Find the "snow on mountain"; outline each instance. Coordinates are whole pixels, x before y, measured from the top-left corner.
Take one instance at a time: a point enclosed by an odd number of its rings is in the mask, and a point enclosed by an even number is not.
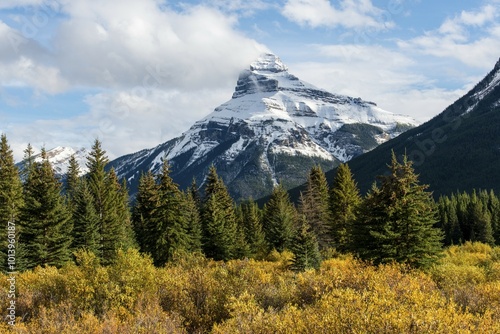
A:
[[[274,143],[273,150],[293,155],[298,154],[320,157],[329,160],[337,159],[344,162],[363,152],[346,152],[333,134],[345,124],[369,124],[380,128],[389,135],[377,137],[377,142],[381,143],[399,134],[397,127],[402,125],[407,128],[419,125],[415,120],[407,116],[393,114],[378,107],[373,103],[356,98],[333,94],[302,81],[287,72],[287,68],[276,55],[265,54],[240,74],[232,99],[218,107],[209,115],[197,123],[183,135],[184,140],[169,152],[167,158],[171,159],[195,147],[197,152],[192,156],[192,162],[212,149],[218,143],[199,139],[198,135],[207,123],[213,122],[225,127],[240,122],[244,123],[253,131],[254,138],[262,138],[269,144]],[[289,138],[292,130],[304,130],[311,139],[291,147],[285,138]]]
[[[86,158],[88,154],[87,150],[84,148],[76,149],[69,147],[62,147],[60,146],[46,151],[47,157],[57,175],[65,175],[68,169],[69,165],[69,160],[72,155],[75,155],[76,160],[80,167],[80,175],[84,175],[88,172],[88,168],[86,166]],[[41,162],[42,158],[40,154],[34,156],[35,161]]]
[[[274,54],[264,54],[240,73],[232,98],[218,107],[210,114],[196,123],[181,136],[150,150],[146,150],[117,159],[112,164],[119,176],[126,177],[129,181],[138,180],[141,171],[159,169],[161,158],[165,157],[171,162],[174,179],[183,186],[194,178],[199,182],[203,182],[203,176],[209,166],[214,164],[230,189],[238,197],[261,196],[279,182],[291,186],[304,181],[308,168],[315,164],[319,164],[328,169],[370,150],[419,123],[407,116],[394,114],[380,108],[374,103],[355,98],[331,93],[303,81],[288,72],[287,66]],[[259,191],[245,191],[249,182],[259,182]]]
[[[472,102],[468,101],[469,106],[465,112],[468,113],[476,108],[477,104],[486,96],[496,88],[496,87],[500,85],[500,59],[496,64],[492,72],[489,73],[483,81],[478,84],[479,87],[476,86],[474,92],[471,97]],[[500,103],[500,101],[497,101],[497,104]]]

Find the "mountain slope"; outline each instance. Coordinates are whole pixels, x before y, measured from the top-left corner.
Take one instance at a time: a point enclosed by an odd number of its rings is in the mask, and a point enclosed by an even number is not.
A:
[[[235,199],[252,197],[257,198],[268,194],[277,183],[281,182],[288,188],[298,185],[304,181],[310,168],[317,163],[328,170],[365,152],[415,126],[416,121],[407,116],[395,115],[379,108],[374,103],[355,98],[333,94],[302,81],[288,72],[288,68],[274,54],[264,54],[240,74],[232,99],[218,107],[209,115],[196,123],[184,134],[154,148],[121,157],[109,163],[116,169],[119,176],[128,179],[132,193],[136,189],[140,174],[148,170],[158,171],[162,158],[167,158],[172,166],[172,178],[184,188],[194,179],[201,185],[209,166],[214,164]]]
[[[365,154],[348,162],[359,185],[363,192],[368,190],[375,177],[385,172],[385,165],[390,161],[391,151],[395,151],[398,156],[407,153],[410,159],[414,161],[414,166],[422,182],[430,185],[436,196],[458,191],[469,191],[473,189],[494,189],[498,194],[500,190],[500,59],[492,71],[468,93],[450,106],[439,115],[422,125],[413,129]]]
[[[86,166],[86,161],[88,153],[87,149],[83,148],[75,149],[71,147],[65,147],[59,146],[52,149],[46,151],[47,157],[53,168],[55,172],[59,177],[64,178],[68,170],[70,157],[74,155],[76,160],[80,167],[80,175],[84,175],[88,172],[88,168]],[[37,154],[33,157],[35,161],[42,162],[41,154]],[[24,165],[23,161],[17,163],[17,166],[22,169]]]

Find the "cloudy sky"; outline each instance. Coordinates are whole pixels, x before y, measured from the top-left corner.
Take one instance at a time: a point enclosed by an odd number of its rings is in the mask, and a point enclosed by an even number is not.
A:
[[[410,115],[422,122],[436,115],[477,83],[494,65],[500,56],[500,0],[253,0],[191,0],[181,2],[162,0],[0,0],[0,132],[5,132],[18,160],[29,141],[35,148],[60,146],[89,147],[96,137],[102,140],[110,158],[152,147],[181,134],[193,123],[230,98],[239,72],[261,53],[267,51],[277,54],[296,76],[317,86],[335,92],[373,101],[386,110]]]

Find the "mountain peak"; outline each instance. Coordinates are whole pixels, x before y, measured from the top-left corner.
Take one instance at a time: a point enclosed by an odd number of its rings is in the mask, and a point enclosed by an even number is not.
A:
[[[259,56],[257,60],[250,64],[250,71],[260,71],[277,73],[280,72],[284,72],[288,70],[288,67],[282,62],[280,58],[275,55],[271,53],[265,53]]]

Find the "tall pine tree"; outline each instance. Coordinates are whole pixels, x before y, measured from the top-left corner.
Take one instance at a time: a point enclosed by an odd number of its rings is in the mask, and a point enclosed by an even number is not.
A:
[[[27,269],[32,268],[38,265],[50,265],[59,267],[70,260],[71,228],[70,221],[70,214],[67,209],[62,194],[62,185],[56,177],[44,150],[41,151],[42,162],[31,162],[24,189],[24,197],[25,205],[22,211],[21,220],[22,227],[20,241],[26,252],[25,258]]]
[[[139,181],[138,191],[132,216],[135,235],[141,252],[152,255],[155,247],[156,239],[156,212],[160,204],[158,189],[155,178],[152,172],[150,171],[142,175]]]
[[[357,215],[357,211],[361,202],[361,196],[347,164],[341,164],[337,169],[330,192],[331,227],[332,245],[337,249],[341,251],[347,251],[350,244],[352,244],[352,227]]]
[[[89,171],[86,177],[90,192],[91,192],[96,213],[99,218],[98,231],[100,242],[99,248],[100,252],[98,255],[103,264],[109,264],[113,262],[119,249],[129,247],[133,244],[132,235],[131,236],[132,229],[128,204],[128,196],[126,193],[126,188],[120,184],[113,169],[106,173],[105,167],[108,163],[108,159],[100,141],[96,139],[87,158],[87,166]]]
[[[436,214],[436,206],[429,192],[425,191],[427,186],[419,184],[418,178],[406,156],[403,157],[402,164],[398,162],[394,152],[390,168],[390,175],[381,176],[381,188],[374,186],[362,205],[361,213],[356,226],[356,232],[353,246],[361,258],[372,261],[376,264],[395,261],[408,264],[414,267],[424,267],[430,265],[437,259],[441,249],[442,232],[434,226],[437,221]]]
[[[175,184],[170,176],[170,167],[166,159],[163,162],[161,171],[157,178],[158,187],[159,205],[156,211],[155,217],[156,225],[156,237],[155,246],[152,254],[155,265],[160,266],[171,260],[174,254],[179,251],[188,251],[190,247],[190,242],[187,229],[187,221],[183,211],[185,207],[182,194],[177,184]]]
[[[249,256],[253,258],[260,259],[264,258],[267,253],[268,247],[266,242],[262,224],[262,214],[257,204],[251,199],[242,203],[239,208],[239,218],[240,224],[243,228],[245,233],[245,238],[249,248]]]
[[[273,192],[269,201],[265,204],[263,218],[263,224],[266,240],[269,246],[280,252],[290,248],[295,234],[297,223],[297,211],[295,207],[291,202],[288,194],[281,184],[274,188]]]
[[[8,246],[8,234],[15,235],[14,240],[19,241],[20,227],[18,226],[21,209],[23,205],[23,194],[22,183],[19,175],[19,171],[14,162],[13,153],[8,143],[6,135],[2,134],[0,140],[0,224],[1,228],[0,235],[0,259],[1,271],[7,271],[7,261],[8,255],[12,255],[19,261],[20,259],[20,253],[19,242],[14,243],[14,248],[10,248],[10,254]]]
[[[308,176],[307,187],[306,191],[301,195],[299,209],[300,213],[305,216],[305,218],[310,226],[312,231],[316,236],[320,249],[327,249],[331,242],[331,236],[330,225],[331,219],[329,192],[328,184],[325,175],[319,166],[314,166],[311,170]]]
[[[72,185],[71,195],[72,211],[73,236],[72,249],[75,251],[79,249],[84,249],[92,252],[96,254],[100,254],[100,236],[98,232],[99,217],[96,213],[92,195],[86,180],[82,179],[77,181],[76,185]]]
[[[239,238],[237,229],[237,225],[233,201],[228,192],[226,187],[217,174],[215,167],[211,166],[206,180],[205,195],[203,202],[202,217],[203,243],[203,247],[205,255],[216,260],[228,260],[236,257],[240,252],[238,244]]]

